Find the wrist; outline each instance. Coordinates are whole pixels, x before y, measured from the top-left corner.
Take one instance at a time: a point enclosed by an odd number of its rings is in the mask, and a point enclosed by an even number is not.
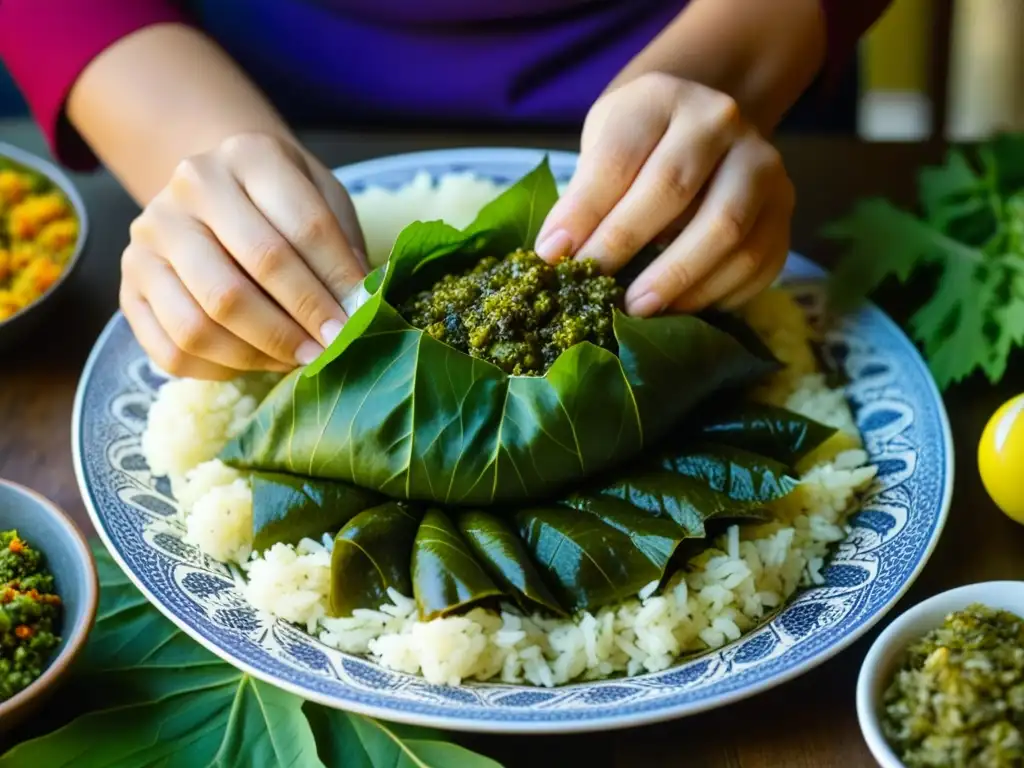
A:
[[[730,95],[737,101],[744,116],[764,133],[770,133],[786,111],[812,82],[824,63],[826,43],[825,19],[820,0],[691,0],[683,12],[609,83],[606,93],[650,72],[660,72],[701,84]]]

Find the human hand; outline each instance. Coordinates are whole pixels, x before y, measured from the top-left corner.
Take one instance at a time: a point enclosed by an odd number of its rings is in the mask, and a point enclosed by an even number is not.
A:
[[[340,331],[347,317],[340,304],[367,272],[362,235],[348,194],[328,170],[290,143],[267,135],[247,134],[229,138],[216,149],[182,161],[169,182],[131,225],[131,240],[122,257],[121,306],[139,342],[156,363],[172,375],[208,379],[230,379],[247,370],[285,371],[312,362]]]
[[[647,244],[667,237],[672,242],[632,283],[625,294],[628,313],[645,317],[667,310],[694,312],[714,304],[725,309],[737,307],[769,285],[783,266],[788,252],[794,191],[777,150],[741,117],[734,99],[704,86],[660,73],[649,73],[603,95],[592,107],[584,124],[578,167],[568,187],[547,218],[537,239],[537,253],[551,263],[569,255],[597,260],[607,274],[617,272]]]

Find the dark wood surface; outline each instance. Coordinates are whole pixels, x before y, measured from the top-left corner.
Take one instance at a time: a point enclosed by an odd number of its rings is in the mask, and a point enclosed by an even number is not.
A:
[[[747,701],[711,713],[646,728],[564,737],[465,736],[464,743],[512,767],[578,764],[593,768],[694,766],[844,768],[874,765],[859,733],[854,706],[856,672],[875,632],[803,677]],[[94,339],[116,307],[119,256],[127,240],[127,226],[137,210],[109,175],[77,176],[91,218],[92,236],[84,262],[72,279],[59,312],[28,341],[16,349],[0,352],[0,476],[33,487],[66,509],[85,530],[91,529],[73,474],[70,439],[72,405],[79,374]],[[957,450],[956,492],[948,525],[930,564],[892,615],[934,593],[957,585],[993,579],[1024,579],[1024,529],[1000,514],[983,491],[976,471],[975,446],[986,421],[998,405],[1024,388],[1024,368],[1017,362],[998,389],[976,379],[949,391],[946,400]],[[829,264],[830,255],[814,235],[823,223],[843,213],[856,198],[877,193],[907,204],[913,202],[916,167],[942,158],[942,147],[926,145],[865,145],[851,139],[780,138],[780,144],[799,194],[793,247]],[[356,135],[338,133],[309,135],[308,145],[330,166],[393,153],[447,146],[537,146],[573,149],[571,137],[496,135]],[[42,152],[42,142],[30,125],[0,122],[0,140]],[[907,295],[897,291],[883,304],[898,318],[907,312]]]

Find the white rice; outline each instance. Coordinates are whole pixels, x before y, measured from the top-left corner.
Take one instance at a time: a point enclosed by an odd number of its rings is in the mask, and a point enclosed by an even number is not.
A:
[[[367,654],[387,668],[421,675],[432,683],[456,685],[470,678],[550,687],[574,680],[665,670],[683,654],[717,648],[740,637],[786,601],[799,587],[821,583],[830,546],[846,537],[845,517],[876,474],[863,449],[848,450],[805,471],[797,490],[778,505],[776,522],[733,526],[659,591],[657,583],[646,585],[635,599],[565,619],[525,615],[510,605],[497,612],[476,608],[464,615],[420,622],[413,599],[390,590],[390,601],[376,610],[358,610],[348,618],[328,618],[331,536],[321,542],[305,539],[296,548],[279,543],[265,553],[251,553],[252,498],[246,477],[213,459],[224,444],[238,432],[274,379],[254,376],[242,382],[218,383],[178,380],[165,384],[151,410],[142,446],[154,475],[169,475],[180,503],[188,541],[216,559],[239,563],[246,575],[245,597],[260,611],[306,628],[324,643],[348,653]],[[445,178],[433,189],[425,173],[399,192],[371,189],[354,198],[373,264],[385,259],[398,232],[413,219],[442,219],[461,227],[470,222],[481,205],[498,191],[493,183],[459,175]],[[829,389],[820,373],[802,374],[813,366],[793,307],[785,321],[791,325],[767,340],[782,360],[801,360],[769,387],[770,400],[848,433],[859,447],[860,438],[841,389]],[[773,315],[776,309],[767,303],[761,314]]]
[[[330,554],[323,544],[310,539],[304,539],[295,547],[279,543],[249,562],[242,562],[248,579],[244,593],[252,605],[286,621],[303,625],[312,633],[316,631],[318,621],[327,614],[330,579]]]
[[[240,431],[279,376],[257,375],[226,383],[183,379],[174,381],[174,386],[161,388],[161,395],[149,410],[147,428],[142,437],[142,448],[153,475],[169,477],[176,491],[187,472],[216,456],[227,441]]]
[[[244,594],[256,609],[304,627],[324,643],[349,653],[368,654],[389,669],[421,674],[432,683],[453,685],[471,679],[550,686],[572,681],[666,669],[682,654],[717,648],[741,636],[789,598],[802,585],[820,584],[830,546],[846,537],[845,515],[876,473],[863,450],[848,450],[804,473],[798,488],[779,509],[785,522],[733,526],[657,593],[657,584],[646,585],[637,598],[568,619],[526,616],[510,605],[499,613],[476,608],[465,615],[420,622],[412,599],[390,591],[391,602],[375,610],[358,610],[349,618],[328,618],[330,570],[329,536],[322,542],[305,539],[296,548],[279,543],[267,552],[250,555],[252,501],[246,478],[216,460],[203,463],[183,476],[183,507],[188,541],[216,559],[242,563],[248,580]],[[787,400],[791,408],[836,426],[853,423],[841,392],[825,389],[823,378],[812,376]],[[202,389],[204,411],[217,423],[227,423],[238,405],[230,384],[214,384]],[[174,381],[164,386],[157,400],[166,418],[174,407],[187,408],[192,382]],[[227,388],[225,396],[215,396],[211,388]],[[826,414],[821,404],[834,406]]]
[[[375,267],[385,262],[400,231],[414,220],[428,221],[442,220],[460,229],[470,224],[481,207],[492,199],[502,190],[502,186],[467,173],[446,175],[440,178],[436,185],[432,184],[430,175],[425,171],[418,174],[413,181],[397,190],[390,190],[380,187],[371,187],[352,198],[366,240],[368,260]]]
[[[185,542],[196,546],[207,555],[215,559],[228,562],[245,562],[252,550],[252,493],[247,479],[238,478],[225,485],[215,485],[195,501],[186,517],[186,532],[183,538]]]
[[[786,400],[785,407],[790,410],[859,438],[859,433],[850,410],[847,405],[844,391],[840,389],[831,389],[826,386],[824,374],[818,373],[804,377],[800,385]]]

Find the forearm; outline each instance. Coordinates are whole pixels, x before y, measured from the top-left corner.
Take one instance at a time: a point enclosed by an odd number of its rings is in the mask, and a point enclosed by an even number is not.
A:
[[[827,32],[820,0],[691,0],[684,11],[653,41],[624,68],[609,86],[611,90],[645,73],[658,71],[701,83],[734,96],[745,117],[767,134],[771,132],[784,114],[813,81],[825,61]]]
[[[293,140],[288,127],[269,102],[220,48],[199,32],[181,25],[166,24],[143,28],[110,46],[87,66],[71,89],[67,104],[67,116],[75,128],[139,203],[145,205],[167,182],[175,166],[183,158],[212,149],[234,134],[258,132]]]

